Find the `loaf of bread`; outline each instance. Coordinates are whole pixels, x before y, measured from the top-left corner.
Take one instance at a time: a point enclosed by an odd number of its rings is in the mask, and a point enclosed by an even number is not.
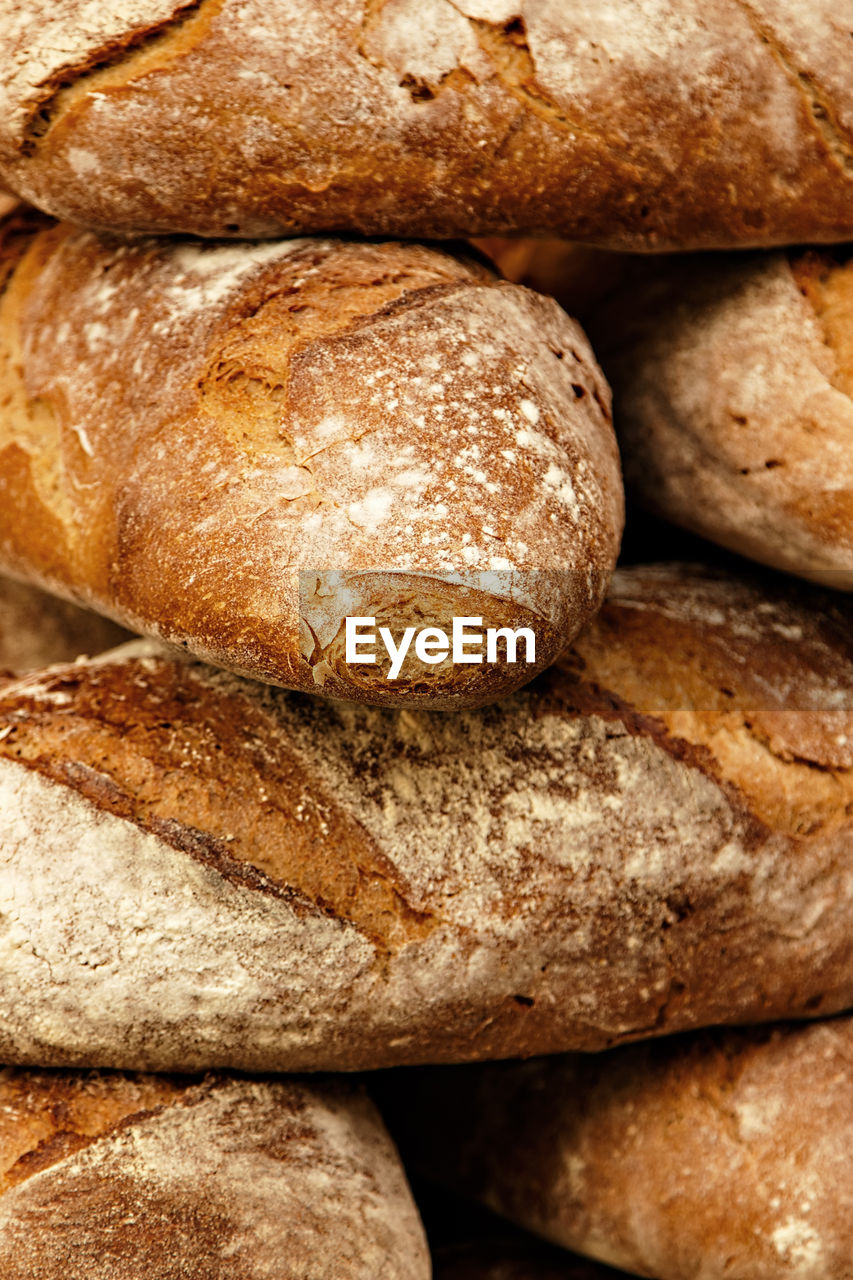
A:
[[[395,1085],[392,1114],[405,1138],[402,1152],[430,1174],[484,1199],[491,1207],[556,1242],[653,1280],[782,1280],[851,1280],[853,1265],[853,1017],[806,1025],[707,1032],[591,1056],[573,1055],[518,1064],[496,1064],[407,1074]]]
[[[0,13],[0,177],[20,195],[55,214],[98,228],[251,236],[335,229],[405,236],[481,235],[526,227],[623,248],[706,247],[842,240],[853,235],[853,92],[849,76],[850,0],[573,0],[273,0],[138,0],[94,6],[86,0],[2,0]]]
[[[180,1070],[225,1066],[256,1070],[349,1069],[587,1049],[707,1024],[815,1015],[853,1005],[853,663],[850,615],[807,588],[800,602],[718,575],[674,567],[619,572],[608,604],[566,659],[500,705],[452,716],[330,703],[242,681],[140,641],[97,661],[38,673],[0,692],[0,912],[0,1062]]]
[[[413,245],[309,240],[246,245],[104,240],[22,213],[10,216],[0,232],[0,266],[7,282],[0,306],[0,376],[7,401],[0,430],[0,565],[244,675],[333,697],[435,707],[477,705],[519,686],[554,659],[601,601],[619,548],[623,494],[607,390],[583,333],[553,302],[497,280],[485,267],[439,250]],[[454,619],[472,620],[468,662],[416,650],[421,632],[437,628],[450,637]],[[494,662],[476,638],[491,630],[529,631],[513,654],[498,645]],[[374,638],[348,662],[346,618],[374,620],[361,631]],[[378,636],[385,627],[398,647],[417,633],[396,673]]]
[[[853,262],[848,250],[662,260],[633,273],[593,320],[601,357],[613,386],[627,483],[640,501],[657,514],[756,560],[848,591],[853,587]]]
[[[51,596],[32,586],[0,576],[0,673],[24,673],[52,663],[68,662],[82,654],[95,654],[130,639],[129,633],[103,617]]]
[[[422,1228],[396,1152],[375,1109],[362,1092],[345,1084],[208,1078],[201,1081],[115,1075],[14,1071],[0,1072],[0,1266],[4,1280],[300,1280],[430,1280],[430,1264]]]

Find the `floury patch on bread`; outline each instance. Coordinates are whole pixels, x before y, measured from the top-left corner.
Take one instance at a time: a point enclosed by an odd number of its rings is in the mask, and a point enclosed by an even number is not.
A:
[[[5,1071],[0,1072],[0,1264],[4,1280],[288,1280],[309,1275],[313,1280],[429,1280],[430,1265],[423,1231],[396,1152],[374,1107],[360,1090],[340,1082],[267,1081],[211,1077],[201,1080],[99,1073]]]
[[[699,1026],[831,1013],[853,1004],[853,699],[850,611],[803,587],[803,597],[703,570],[671,566],[620,571],[603,611],[562,661],[500,704],[451,716],[331,703],[250,683],[141,642],[92,662],[42,672],[0,691],[0,905],[6,924],[0,936],[0,1059],[10,1062],[157,1069],[343,1070],[586,1049]]]
[[[338,698],[446,708],[483,704],[518,686],[549,664],[601,603],[617,554],[622,524],[622,491],[607,388],[582,332],[553,302],[499,280],[475,262],[426,246],[315,240],[201,246],[181,241],[106,241],[19,211],[0,229],[0,261],[5,288],[0,305],[0,374],[8,401],[0,428],[0,497],[6,517],[0,539],[0,560],[8,569],[245,676]],[[536,662],[462,664],[421,662],[413,651],[393,682],[389,662],[347,664],[344,638],[346,617],[372,617],[398,639],[409,628],[451,630],[454,617],[479,619],[483,629],[533,630]]]
[[[23,197],[59,216],[101,229],[257,236],[336,230],[395,236],[483,235],[527,228],[623,249],[712,248],[848,239],[853,233],[849,9],[831,0],[482,0],[103,0],[1,0],[0,22],[0,177]]]

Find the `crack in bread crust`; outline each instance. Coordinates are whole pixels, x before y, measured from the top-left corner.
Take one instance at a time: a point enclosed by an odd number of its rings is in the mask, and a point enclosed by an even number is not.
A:
[[[791,48],[782,43],[768,24],[762,21],[749,0],[734,0],[747,16],[756,33],[769,47],[799,93],[806,107],[816,135],[822,140],[842,171],[853,174],[853,139],[840,121],[831,96],[824,90],[816,76],[802,67]]]
[[[163,66],[162,54],[175,56],[202,38],[212,18],[222,7],[224,0],[179,0],[170,16],[157,23],[132,30],[114,38],[107,44],[92,51],[80,62],[56,71],[39,86],[39,97],[29,106],[29,114],[23,125],[19,151],[24,155],[33,155],[60,113],[73,110],[75,103],[86,94],[100,91],[112,83],[126,83],[152,65]],[[173,42],[179,43],[177,49],[169,50]]]

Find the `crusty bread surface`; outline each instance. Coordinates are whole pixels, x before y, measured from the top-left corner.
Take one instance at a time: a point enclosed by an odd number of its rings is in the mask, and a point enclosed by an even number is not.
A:
[[[781,1280],[849,1280],[853,1273],[853,1073],[853,1018],[846,1016],[805,1025],[709,1031],[595,1055],[556,1056],[523,1064],[502,1063],[403,1074],[385,1099],[405,1157],[431,1176],[483,1199],[489,1206],[555,1242],[652,1280]]]
[[[825,0],[478,0],[149,0],[93,5],[82,0],[3,0],[0,10],[0,176],[23,197],[52,212],[97,228],[259,236],[332,229],[405,236],[479,235],[526,228],[628,249],[714,247],[839,240],[853,236],[853,94],[848,73],[850,30],[848,6]]]
[[[4,1280],[279,1280],[377,1280],[429,1280],[430,1266],[424,1235],[399,1159],[374,1107],[361,1091],[339,1082],[268,1081],[209,1077],[200,1081],[94,1073],[23,1072],[6,1069],[0,1075],[0,1263]]]
[[[592,319],[595,342],[613,386],[626,481],[635,497],[655,513],[728,548],[772,566],[846,591],[853,589],[853,263],[847,248],[719,257],[698,257],[651,264],[632,272]]]
[[[347,1069],[588,1049],[711,1023],[821,1015],[853,1004],[851,817],[853,806],[853,665],[847,600],[802,587],[802,596],[699,569],[665,566],[620,571],[604,610],[561,663],[497,706],[451,716],[334,704],[245,682],[142,642],[88,664],[54,668],[9,686],[0,695],[0,784],[4,816],[0,886],[9,926],[0,937],[3,1020],[0,1059],[19,1062],[174,1070],[226,1065],[256,1070]]]
[[[621,481],[606,386],[582,332],[553,302],[497,280],[485,267],[442,250],[416,245],[307,240],[246,245],[104,240],[20,212],[7,218],[0,235],[0,380],[7,402],[0,431],[0,500],[7,515],[0,538],[0,562],[10,570],[244,675],[337,698],[441,707],[479,705],[519,685],[552,661],[601,601],[617,554],[622,522]],[[346,661],[344,618],[372,617],[399,642],[404,628],[451,630],[453,617],[481,619],[481,628],[526,628],[536,636],[533,661],[457,663],[450,654],[436,665],[417,659],[414,644],[396,679],[381,646],[374,665]]]

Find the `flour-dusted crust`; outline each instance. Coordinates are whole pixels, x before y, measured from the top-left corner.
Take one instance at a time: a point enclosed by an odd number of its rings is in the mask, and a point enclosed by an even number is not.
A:
[[[254,685],[140,642],[94,662],[50,670],[9,686],[0,697],[0,888],[1,1060],[142,1068],[349,1069],[587,1049],[695,1026],[832,1012],[853,1003],[853,830],[853,674],[849,617],[813,594],[798,605],[718,575],[671,568],[620,573],[610,601],[568,659],[501,704],[451,716],[337,704]]]
[[[419,245],[309,240],[247,244],[101,240],[59,225],[38,232],[30,214],[6,221],[0,263],[8,278],[0,307],[0,379],[10,400],[0,428],[0,493],[7,516],[0,539],[1,562],[18,572],[241,674],[334,697],[438,706],[478,705],[522,683],[554,658],[601,602],[617,554],[622,522],[621,478],[609,413],[609,392],[582,332],[554,303],[503,282],[475,262]],[[387,679],[388,661],[358,666],[344,663],[344,615],[375,617],[399,638],[405,626],[451,628],[452,617],[482,617],[486,627],[529,627],[536,635],[536,663],[426,666],[412,656],[396,681]],[[338,571],[344,583],[329,597],[325,575]]]
[[[442,236],[536,229],[621,248],[716,247],[846,239],[853,233],[853,97],[849,75],[850,13],[831,0],[443,0],[136,0],[130,5],[80,0],[3,0],[0,10],[0,176],[22,196],[53,213],[96,228],[252,236],[345,229],[376,234]]]
[[[424,1235],[397,1154],[373,1106],[360,1091],[343,1084],[209,1078],[199,1083],[103,1074],[78,1075],[5,1070],[0,1076],[0,1261],[4,1280],[231,1280],[341,1280],[342,1275],[355,1280],[429,1280],[430,1266]]]
[[[6,578],[0,578],[0,672],[25,672],[54,663],[70,661],[82,654],[97,654],[130,638],[128,633],[105,618],[47,594],[33,586]]]
[[[846,590],[853,588],[853,263],[846,250],[835,253],[778,253],[722,258],[699,258],[649,266],[604,307],[594,323],[600,351],[617,398],[617,416],[627,483],[645,504],[664,517],[761,562]]]
[[[395,1102],[404,1155],[432,1176],[483,1198],[492,1208],[552,1240],[640,1276],[668,1280],[737,1276],[739,1280],[849,1280],[853,1273],[853,1018],[845,1017],[804,1026],[707,1032],[593,1056],[560,1056],[524,1064],[497,1064],[407,1076]]]

